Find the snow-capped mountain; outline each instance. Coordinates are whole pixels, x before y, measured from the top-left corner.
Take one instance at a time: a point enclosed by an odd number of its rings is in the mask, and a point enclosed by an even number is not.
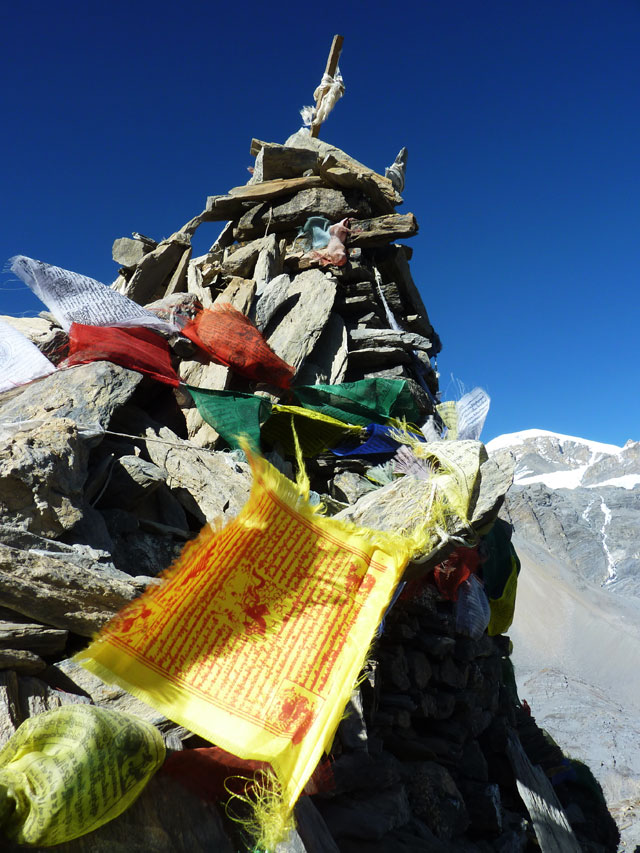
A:
[[[522,562],[514,622],[509,632],[514,645],[513,658],[520,697],[528,701],[537,720],[573,756],[587,762],[601,783],[610,808],[618,822],[627,850],[640,843],[640,680],[637,675],[640,652],[640,442],[629,441],[622,448],[540,430],[529,430],[501,436],[486,444],[488,452],[498,464],[515,465],[514,482],[507,495],[501,514],[514,525],[513,541]]]
[[[508,460],[515,463],[514,483],[507,497],[505,511],[520,538],[545,549],[574,568],[577,581],[590,581],[627,595],[640,596],[640,442],[630,441],[620,447],[540,430],[528,430],[498,437],[487,444],[488,451],[499,464]]]

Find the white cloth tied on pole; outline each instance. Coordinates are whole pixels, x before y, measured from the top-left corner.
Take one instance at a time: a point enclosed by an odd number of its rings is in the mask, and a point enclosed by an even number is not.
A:
[[[50,374],[56,370],[55,365],[27,338],[20,332],[4,321],[0,320],[0,392],[25,384],[33,380]]]
[[[24,281],[53,314],[64,330],[68,332],[73,322],[97,326],[145,326],[160,332],[174,333],[180,330],[172,324],[159,318],[129,298],[92,278],[23,256],[19,255],[11,259],[11,271]]]
[[[321,82],[314,92],[315,106],[305,106],[300,111],[305,127],[320,126],[325,121],[337,102],[343,96],[345,89],[344,81],[338,67],[334,77],[324,73]]]

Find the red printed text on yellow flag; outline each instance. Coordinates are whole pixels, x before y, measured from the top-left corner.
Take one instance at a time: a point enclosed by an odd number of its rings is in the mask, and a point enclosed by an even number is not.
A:
[[[320,516],[301,498],[295,486],[261,459],[253,459],[254,481],[251,497],[238,518],[216,534],[208,527],[186,549],[163,583],[124,608],[78,659],[106,681],[114,681],[198,734],[238,756],[271,762],[282,785],[286,799],[292,806],[332,737],[379,622],[409,555],[400,538],[346,526]]]

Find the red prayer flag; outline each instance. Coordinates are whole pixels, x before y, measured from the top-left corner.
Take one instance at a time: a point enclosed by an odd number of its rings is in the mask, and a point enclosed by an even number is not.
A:
[[[288,390],[295,373],[294,368],[282,360],[269,346],[260,332],[250,319],[228,303],[223,303],[204,310],[182,330],[184,334],[209,354],[212,359],[231,368],[240,374],[256,381],[266,382]]]
[[[58,366],[67,367],[99,360],[106,360],[130,369],[147,374],[160,381],[176,387],[179,385],[179,379],[172,365],[168,344],[162,337],[152,330],[141,327],[111,327],[87,325],[72,323],[69,333],[69,357]]]

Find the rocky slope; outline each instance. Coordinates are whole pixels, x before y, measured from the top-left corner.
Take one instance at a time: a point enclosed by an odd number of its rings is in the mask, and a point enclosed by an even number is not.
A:
[[[636,675],[640,648],[640,442],[629,441],[623,448],[537,430],[501,436],[488,444],[489,453],[500,463],[515,464],[514,483],[508,493],[502,513],[514,525],[516,546],[523,565],[513,628],[514,660],[520,695],[530,703],[535,717],[569,752],[589,764],[600,781],[622,832],[626,850],[640,843],[640,684]]]

